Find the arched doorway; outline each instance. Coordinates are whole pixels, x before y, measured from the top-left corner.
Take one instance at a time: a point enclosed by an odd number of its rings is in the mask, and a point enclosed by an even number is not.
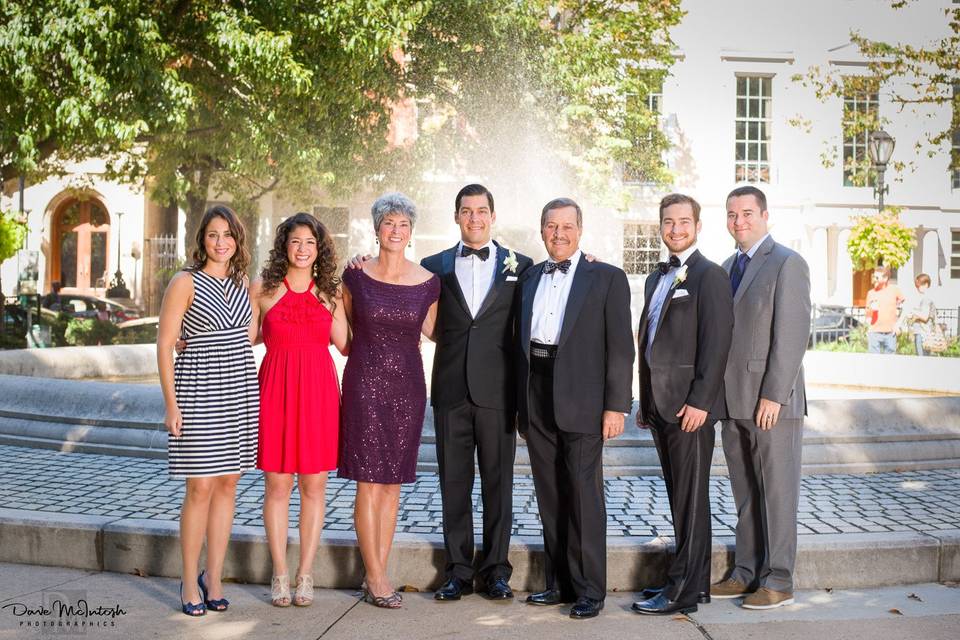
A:
[[[94,200],[81,200],[73,199],[65,202],[57,210],[53,219],[51,242],[52,255],[51,280],[60,282],[62,287],[76,293],[93,294],[95,289],[105,289],[108,278],[108,256],[110,224],[107,212],[100,203]]]

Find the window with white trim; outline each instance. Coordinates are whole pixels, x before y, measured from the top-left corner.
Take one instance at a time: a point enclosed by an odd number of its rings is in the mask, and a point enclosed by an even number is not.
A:
[[[772,76],[738,76],[736,80],[735,153],[735,182],[770,183],[770,147],[772,116]]]
[[[951,279],[960,279],[960,229],[951,229],[951,236],[950,269],[950,275]]]
[[[843,186],[874,186],[874,173],[871,169],[863,170],[869,162],[868,141],[870,130],[861,130],[843,138]],[[868,121],[877,121],[879,113],[879,90],[852,89],[845,92],[843,98],[843,117],[842,124],[845,134],[849,127]],[[863,177],[858,180],[858,175]]]
[[[628,274],[647,274],[653,271],[659,261],[661,251],[660,244],[659,225],[655,223],[625,223],[623,233],[623,269]]]

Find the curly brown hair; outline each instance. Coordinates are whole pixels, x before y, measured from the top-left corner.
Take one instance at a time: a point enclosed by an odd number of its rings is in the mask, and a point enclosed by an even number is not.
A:
[[[235,253],[230,259],[230,265],[229,277],[238,285],[242,284],[251,261],[251,256],[246,247],[244,226],[234,211],[225,205],[216,205],[206,211],[198,228],[195,240],[197,244],[192,254],[193,264],[184,270],[191,271],[197,271],[202,270],[208,259],[204,246],[204,238],[208,226],[214,217],[218,217],[225,220],[237,247]]]
[[[277,228],[273,247],[261,272],[263,292],[268,295],[275,291],[286,276],[289,266],[287,255],[287,244],[290,233],[297,227],[302,226],[309,229],[317,242],[318,254],[312,268],[313,282],[319,292],[325,293],[331,304],[335,309],[340,279],[337,275],[337,260],[334,242],[326,227],[314,216],[300,211],[280,223]]]

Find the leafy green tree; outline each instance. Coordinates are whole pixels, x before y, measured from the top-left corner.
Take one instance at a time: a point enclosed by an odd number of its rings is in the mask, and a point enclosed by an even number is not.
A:
[[[882,264],[894,270],[906,263],[910,256],[910,251],[916,243],[914,232],[899,221],[899,209],[889,207],[883,213],[857,216],[850,234],[847,246],[852,262],[860,269],[868,269]]]
[[[409,78],[426,113],[421,136],[411,151],[416,157],[405,165],[416,168],[431,164],[439,173],[497,175],[522,191],[529,180],[542,176],[532,175],[530,156],[539,154],[546,174],[561,184],[578,184],[590,193],[617,196],[618,166],[626,165],[658,182],[670,178],[659,160],[668,143],[658,127],[656,115],[641,98],[659,86],[673,59],[669,29],[681,20],[680,1],[538,0],[463,0],[457,3],[436,3],[412,33],[406,51],[411,55]],[[518,148],[520,153],[503,153]]]
[[[960,140],[960,31],[960,5],[942,8],[950,33],[945,37],[933,40],[922,46],[874,40],[857,31],[851,32],[851,40],[867,61],[864,74],[851,76],[813,66],[806,73],[793,76],[793,80],[813,89],[818,99],[842,98],[846,95],[868,95],[882,88],[884,95],[897,109],[909,109],[922,105],[951,108],[951,115],[948,125],[940,130],[926,133],[915,149],[918,153],[924,149],[933,154],[953,140]],[[875,111],[851,113],[845,112],[843,131],[845,138],[863,136],[889,123]],[[866,184],[871,170],[869,159],[864,158],[854,162],[848,161],[845,169],[853,173],[855,184]],[[951,152],[950,169],[960,169],[960,153],[955,147]],[[893,9],[901,9],[917,0],[889,0]],[[898,173],[907,168],[909,163],[895,160],[891,165]],[[835,151],[822,156],[825,165],[830,167],[836,155]],[[794,124],[803,124],[798,118]]]
[[[276,188],[292,201],[319,187],[346,193],[362,181],[416,183],[424,171],[449,162],[456,171],[482,175],[509,168],[516,177],[529,172],[498,159],[496,149],[534,139],[558,171],[598,191],[607,191],[616,163],[629,164],[660,180],[667,177],[658,160],[666,143],[650,110],[628,99],[650,89],[648,67],[662,74],[672,61],[669,28],[681,19],[680,0],[455,0],[276,0],[269,2],[209,0],[110,1],[106,0],[0,0],[0,176],[4,181],[25,172],[33,179],[63,170],[67,160],[106,156],[110,177],[148,185],[156,202],[184,206],[188,210],[187,239],[191,237],[209,196],[228,194],[247,222],[255,222],[258,197]],[[415,104],[426,113],[419,139],[411,146],[388,147],[391,109]]]
[[[22,248],[26,235],[26,224],[12,214],[0,212],[0,266],[8,259],[14,256]],[[2,335],[5,328],[5,297],[3,293],[2,282],[0,282],[0,335]]]

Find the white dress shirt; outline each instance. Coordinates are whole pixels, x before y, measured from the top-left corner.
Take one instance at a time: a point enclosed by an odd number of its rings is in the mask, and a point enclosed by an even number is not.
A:
[[[575,272],[583,254],[579,250],[570,256],[571,265],[566,275],[558,269],[551,274],[542,274],[534,298],[532,314],[531,340],[538,343],[550,345],[557,345],[563,324],[564,315]]]
[[[455,273],[465,299],[470,310],[471,316],[475,318],[494,280],[497,261],[497,247],[491,240],[484,246],[489,248],[490,254],[487,260],[482,260],[474,254],[467,257],[461,257],[463,242],[459,243],[456,250],[455,265]]]
[[[677,273],[680,267],[671,267],[666,274],[661,275],[656,288],[650,300],[650,310],[647,317],[648,327],[646,339],[645,356],[649,366],[652,350],[652,346],[659,322],[662,308],[671,289]],[[682,267],[696,249],[696,243],[677,255]],[[679,284],[677,288],[682,288],[683,284]]]

